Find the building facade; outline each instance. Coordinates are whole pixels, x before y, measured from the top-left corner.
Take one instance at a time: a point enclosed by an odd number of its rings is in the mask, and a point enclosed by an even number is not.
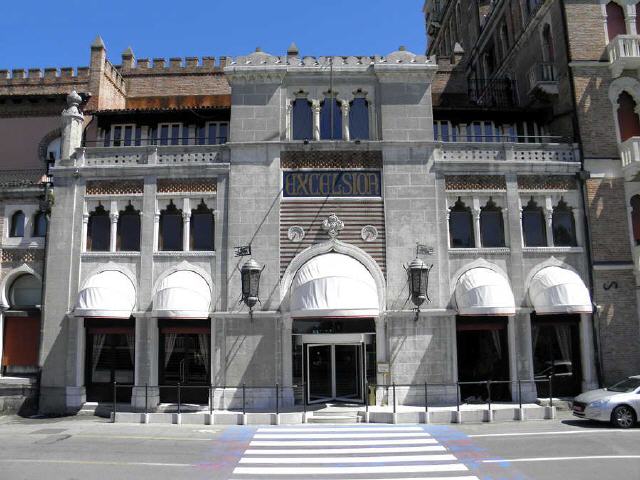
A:
[[[517,400],[519,379],[524,401],[548,394],[545,380],[552,375],[555,394],[570,395],[598,385],[599,354],[605,357],[602,317],[593,308],[592,265],[599,237],[587,215],[596,215],[583,168],[587,160],[573,128],[573,117],[549,84],[538,86],[531,104],[519,104],[518,81],[487,83],[469,53],[478,39],[451,42],[441,28],[432,38],[428,57],[401,49],[383,57],[304,57],[293,44],[285,55],[276,56],[260,51],[238,58],[136,59],[131,48],[123,53],[120,66],[110,63],[102,40],[93,42],[89,68],[31,77],[14,72],[2,88],[34,91],[48,83],[69,94],[58,124],[60,155],[50,170],[54,185],[46,257],[38,365],[41,369],[40,410],[45,413],[77,411],[87,402],[112,401],[116,382],[118,400],[139,408],[176,403],[178,383],[182,402],[220,408],[238,408],[244,395],[249,408],[337,401],[363,403],[372,385],[376,403],[388,402],[386,385],[395,383],[398,403],[423,404],[426,381],[433,404],[487,397],[486,385],[455,383],[493,380],[492,399]],[[261,269],[258,302],[250,309],[243,300],[242,270],[248,251]],[[416,310],[409,272],[415,259],[429,267],[428,299]],[[595,270],[623,276],[633,270],[608,261]],[[632,287],[615,277],[616,288],[605,289],[613,300],[630,302],[617,291]],[[435,12],[429,3],[431,33],[435,19],[456,8],[453,3]],[[624,317],[632,337],[635,318]],[[613,302],[616,323],[622,315]],[[489,28],[486,20],[477,37]]]
[[[439,102],[434,105],[434,117],[449,120],[458,113],[484,107],[490,111],[488,115],[527,120],[517,130],[517,135],[541,135],[549,139],[567,138],[579,145],[582,157],[582,171],[577,180],[577,191],[585,206],[585,228],[594,313],[594,332],[597,366],[601,382],[609,384],[624,376],[633,374],[640,360],[639,349],[637,238],[637,215],[633,147],[638,122],[632,90],[637,80],[635,44],[637,35],[635,2],[514,1],[492,2],[426,2],[425,9],[429,40],[429,53],[438,55],[441,73]]]

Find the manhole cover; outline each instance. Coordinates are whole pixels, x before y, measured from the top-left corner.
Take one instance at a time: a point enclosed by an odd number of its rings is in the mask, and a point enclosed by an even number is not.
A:
[[[44,428],[46,429],[42,429],[31,432],[31,434],[49,435],[58,434],[65,432],[68,429],[54,428]]]

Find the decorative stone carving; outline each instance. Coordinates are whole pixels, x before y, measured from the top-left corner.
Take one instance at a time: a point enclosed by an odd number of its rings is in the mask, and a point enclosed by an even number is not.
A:
[[[361,238],[366,242],[372,242],[376,240],[378,236],[378,231],[376,227],[372,225],[365,225],[361,230]]]
[[[298,243],[302,241],[304,239],[305,235],[305,230],[300,226],[293,226],[288,229],[288,238],[291,242]]]
[[[328,235],[333,239],[334,239],[338,236],[340,232],[344,227],[344,222],[340,220],[336,214],[332,213],[328,218],[324,220],[322,225],[324,230],[327,231]]]

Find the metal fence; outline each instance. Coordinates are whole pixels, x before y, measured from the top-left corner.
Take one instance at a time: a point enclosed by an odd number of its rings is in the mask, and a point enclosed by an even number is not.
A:
[[[364,386],[364,408],[368,414],[370,405],[369,398],[370,387],[376,390],[382,389],[385,391],[387,399],[392,398],[392,404],[393,414],[397,413],[398,404],[396,390],[405,387],[423,389],[424,395],[424,410],[427,414],[429,410],[429,389],[435,387],[456,387],[456,410],[460,412],[461,400],[460,387],[466,385],[485,385],[487,398],[485,403],[490,411],[492,403],[492,386],[517,384],[519,408],[522,408],[522,385],[543,383],[548,385],[549,406],[553,406],[553,392],[552,375],[545,379],[512,381],[508,380],[502,381],[493,380],[449,383],[427,383],[429,382],[406,384],[393,383],[389,384],[371,384],[365,381]],[[302,407],[305,415],[307,411],[307,383],[303,383],[289,386],[284,386],[277,383],[273,385],[257,385],[248,386],[244,384],[238,386],[204,385],[200,386],[176,384],[177,385],[166,385],[152,386],[160,390],[173,389],[176,393],[178,414],[182,413],[184,402],[182,402],[182,392],[186,389],[199,389],[208,391],[208,404],[209,414],[213,414],[214,408],[214,389],[232,389],[241,391],[242,405],[242,413],[247,414],[247,391],[254,390],[273,390],[275,394],[275,413],[280,414],[282,394],[283,389],[288,388],[295,389],[302,388]],[[149,385],[118,384],[113,382],[113,421],[117,412],[117,391],[121,388],[144,388],[145,394],[144,414],[149,413]]]

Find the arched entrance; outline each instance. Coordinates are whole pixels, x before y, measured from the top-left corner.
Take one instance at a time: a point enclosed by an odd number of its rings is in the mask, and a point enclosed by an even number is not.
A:
[[[290,283],[288,303],[292,324],[292,367],[294,384],[305,384],[304,397],[308,403],[339,402],[364,403],[367,383],[375,383],[376,369],[376,320],[380,311],[379,285],[370,271],[361,261],[347,254],[330,251],[310,258],[296,270]]]

